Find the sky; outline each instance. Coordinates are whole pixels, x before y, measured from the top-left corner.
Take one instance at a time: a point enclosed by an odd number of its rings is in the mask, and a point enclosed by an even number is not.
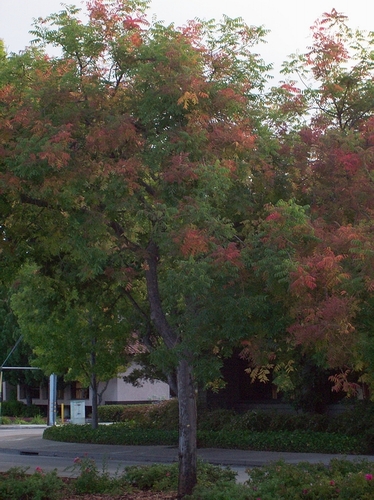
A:
[[[156,15],[158,20],[163,20],[167,24],[173,22],[178,26],[182,25],[189,19],[199,18],[206,19],[221,19],[223,14],[233,17],[242,17],[248,25],[262,25],[271,32],[266,36],[267,44],[259,46],[256,51],[260,53],[266,63],[274,63],[275,73],[280,69],[282,61],[286,60],[289,54],[297,52],[303,52],[310,43],[310,26],[325,12],[329,12],[334,8],[348,16],[350,27],[374,32],[374,2],[370,0],[313,0],[306,2],[298,0],[230,0],[151,0],[150,13]],[[17,52],[23,49],[33,37],[29,33],[33,18],[44,17],[51,13],[62,10],[61,0],[0,0],[0,36],[4,41],[7,52]],[[65,0],[64,4],[74,4],[81,8],[86,4],[80,0]]]

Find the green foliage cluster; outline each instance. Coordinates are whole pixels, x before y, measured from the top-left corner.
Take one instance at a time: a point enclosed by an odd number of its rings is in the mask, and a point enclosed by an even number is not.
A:
[[[230,410],[221,409],[205,412],[199,416],[199,430],[204,431],[218,431],[221,435],[226,433],[232,436],[234,432],[243,433],[247,432],[258,433],[266,433],[270,437],[270,433],[287,435],[288,433],[305,432],[312,434],[312,442],[319,442],[319,436],[327,436],[323,449],[327,449],[328,446],[345,448],[345,437],[355,439],[358,446],[356,453],[371,453],[374,449],[374,405],[370,402],[359,402],[348,408],[343,412],[337,415],[330,416],[326,414],[302,413],[285,414],[267,411],[250,411],[243,413],[236,413]],[[334,440],[338,436],[342,436],[334,443],[327,444],[332,435]],[[288,446],[285,439],[282,443],[291,451],[292,445]],[[310,443],[304,451],[312,451],[309,446],[315,447]],[[354,445],[352,440],[349,446]],[[316,445],[316,451],[320,451]]]
[[[118,470],[115,475],[111,476],[108,471],[106,462],[103,462],[102,467],[100,470],[95,461],[87,456],[75,458],[72,466],[67,468],[66,472],[72,473],[76,479],[74,481],[72,486],[76,494],[117,494],[129,490],[129,481]]]
[[[211,447],[233,449],[245,449],[275,451],[336,453],[346,454],[365,453],[369,452],[367,444],[362,438],[341,434],[307,431],[279,431],[261,432],[245,431],[241,430],[203,431],[198,430],[197,437],[198,446],[204,448]],[[49,427],[44,431],[43,438],[65,442],[72,442],[106,444],[141,445],[157,445],[176,446],[178,442],[178,431],[174,431],[154,429],[135,428],[124,423],[118,423],[111,425],[101,426],[97,429],[93,429],[88,425],[80,426],[71,424],[60,427]]]
[[[31,406],[26,405],[20,401],[15,400],[3,401],[1,411],[3,416],[16,417],[35,417],[41,415],[41,410],[39,406],[33,405],[29,405]]]
[[[126,479],[135,487],[139,489],[150,489],[160,491],[176,490],[178,478],[178,466],[176,462],[171,464],[155,464],[151,466],[147,466],[141,465],[126,467]],[[201,487],[209,488],[216,484],[221,485],[224,483],[233,483],[237,474],[228,468],[224,469],[220,467],[209,464],[199,459],[197,469],[197,480]]]
[[[235,472],[212,465],[198,460],[198,481],[193,493],[185,498],[189,500],[260,500],[319,499],[328,500],[333,499],[350,500],[355,499],[368,500],[374,497],[374,464],[366,460],[351,461],[339,459],[333,459],[328,467],[320,463],[312,464],[305,462],[297,464],[287,464],[282,461],[274,462],[265,466],[248,469],[248,480],[243,484],[235,484]],[[118,471],[114,477],[110,477],[104,463],[101,471],[89,457],[77,458],[67,471],[78,473],[76,478],[65,483],[55,472],[44,473],[39,467],[33,474],[27,474],[27,469],[15,468],[0,476],[0,497],[4,500],[60,500],[75,495],[99,494],[118,495],[136,490],[143,490],[172,492],[177,490],[178,467],[176,463],[168,464],[157,464],[127,467],[122,471]]]
[[[66,494],[66,488],[62,480],[57,475],[56,471],[45,473],[39,468],[32,474],[27,474],[27,469],[17,467],[11,469],[5,474],[0,475],[0,498],[3,500],[18,500],[22,499],[33,500],[63,500],[63,490]]]
[[[243,431],[260,432],[307,431],[332,433],[360,437],[364,436],[366,443],[374,433],[374,403],[367,401],[363,401],[347,407],[341,414],[330,416],[326,414],[308,413],[282,413],[274,411],[258,410],[253,410],[241,413],[226,409],[220,409],[201,411],[198,416],[198,427],[200,431],[213,431],[222,432]],[[99,407],[99,415],[101,422],[124,422],[127,427],[166,430],[176,430],[178,426],[178,404],[176,398],[156,404],[134,405],[109,405]]]
[[[114,476],[109,474],[105,462],[100,469],[93,460],[88,457],[76,457],[72,466],[66,469],[67,474],[73,473],[75,478],[66,482],[57,476],[56,472],[45,473],[39,466],[32,474],[28,474],[27,469],[19,468],[10,469],[7,473],[0,475],[0,499],[5,500],[62,500],[71,496],[92,494],[118,495],[135,490],[170,491],[177,491],[178,471],[178,463],[166,464],[153,464],[149,466],[130,466],[116,472]],[[235,482],[236,473],[231,470],[212,465],[198,460],[197,471],[198,484],[203,488],[210,488],[217,484],[223,486]]]
[[[198,421],[198,446],[203,447],[211,447],[241,449],[252,449],[274,451],[342,453],[364,454],[372,453],[374,449],[373,426],[374,405],[370,403],[357,404],[340,415],[331,416],[316,414],[284,414],[266,411],[251,411],[240,413],[223,409],[201,412]],[[114,405],[100,407],[100,416],[104,420],[117,422],[112,425],[103,425],[96,431],[87,426],[68,425],[61,427],[51,427],[45,430],[43,437],[60,441],[111,444],[154,445],[159,444],[176,446],[178,437],[178,408],[176,399],[153,405]]]
[[[101,422],[125,422],[129,423],[133,422],[136,427],[156,428],[166,430],[174,430],[178,428],[178,402],[175,398],[155,404],[127,405],[110,405],[100,406],[98,409],[99,418]]]
[[[93,429],[89,424],[83,425],[76,425],[70,424],[59,427],[57,426],[46,428],[43,435],[44,438],[64,442],[73,442],[103,444],[152,445],[157,445],[161,444],[168,445],[175,445],[178,441],[178,431],[169,431],[154,429],[134,428],[132,424],[122,423],[118,423],[111,425],[102,425],[97,429]]]
[[[329,467],[319,464],[300,463],[296,465],[282,462],[276,462],[264,467],[255,468],[248,470],[249,478],[245,485],[231,484],[215,486],[208,489],[199,485],[195,488],[194,493],[189,499],[210,500],[280,500],[319,499],[328,500],[333,499],[350,500],[355,499],[368,500],[374,497],[374,464],[364,461],[350,462],[346,460],[333,459]]]
[[[231,431],[226,430],[221,432],[207,431],[198,431],[198,446],[205,448],[213,447],[218,448],[270,451],[306,452],[317,453],[347,454],[364,453],[368,451],[366,446],[362,439],[341,434],[321,433],[310,431],[274,431],[264,432],[242,431],[237,430]]]

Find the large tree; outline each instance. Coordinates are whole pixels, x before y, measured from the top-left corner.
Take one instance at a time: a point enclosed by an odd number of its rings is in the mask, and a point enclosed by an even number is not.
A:
[[[36,48],[12,59],[1,77],[1,128],[4,138],[1,151],[1,183],[7,215],[4,225],[8,241],[21,243],[21,253],[38,266],[39,272],[61,269],[60,262],[73,262],[77,280],[89,290],[105,276],[110,277],[122,291],[122,297],[135,308],[139,319],[134,325],[153,352],[153,361],[170,373],[176,370],[180,428],[179,452],[180,460],[179,497],[191,493],[196,481],[196,393],[198,382],[211,382],[219,376],[220,358],[228,354],[234,340],[240,338],[247,324],[251,298],[243,292],[246,275],[241,257],[241,242],[230,216],[238,205],[237,190],[248,194],[248,160],[254,145],[255,108],[264,84],[268,68],[252,50],[266,32],[261,28],[249,27],[240,19],[224,18],[222,22],[191,22],[182,28],[147,22],[145,15],[146,2],[94,0],[88,3],[89,20],[85,24],[78,18],[79,10],[70,7],[35,24]],[[51,59],[41,50],[44,43],[58,46],[62,55]]]
[[[273,349],[268,366],[275,367],[278,363],[288,370],[288,382],[293,377],[287,361],[287,352],[296,370],[306,360],[327,369],[337,370],[332,379],[334,388],[354,392],[358,377],[373,386],[372,329],[371,315],[373,304],[373,246],[372,229],[374,192],[373,187],[373,133],[374,95],[373,34],[350,29],[345,16],[332,9],[312,26],[312,44],[306,53],[295,56],[284,65],[284,72],[289,79],[269,94],[269,110],[268,121],[275,146],[271,156],[270,180],[276,190],[260,222],[252,233],[253,248],[261,257],[254,257],[256,269],[273,300],[284,307],[284,328],[263,336],[256,349],[264,353],[269,342]]]

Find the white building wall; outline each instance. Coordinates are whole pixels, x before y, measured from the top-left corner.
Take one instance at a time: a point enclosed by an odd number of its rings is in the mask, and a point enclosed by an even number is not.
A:
[[[118,378],[110,380],[103,394],[101,404],[104,404],[108,402],[133,402],[156,401],[168,399],[170,398],[170,392],[168,384],[160,381],[154,381],[153,383],[149,381],[141,381],[142,385],[141,387],[136,387],[131,384],[123,382],[123,376],[129,375],[136,366],[132,366],[124,373],[118,375]],[[104,384],[99,384],[99,392],[101,391]]]
[[[117,378],[111,379],[103,393],[100,404],[104,405],[109,402],[116,403],[136,403],[166,400],[170,398],[170,390],[168,384],[155,380],[153,383],[149,381],[143,381],[141,387],[136,387],[131,384],[123,382],[123,376],[130,374],[132,370],[136,368],[135,364],[122,374],[119,374]],[[71,396],[71,390],[69,384],[64,391],[63,398],[58,398],[57,405],[65,404],[66,409],[66,413],[68,413],[67,407],[70,406]],[[48,391],[45,387],[40,393],[40,398],[33,398],[33,404],[48,406]],[[25,402],[27,401],[20,396],[20,388],[18,385],[17,390],[18,400]],[[91,406],[91,389],[90,392],[90,398],[85,400],[85,406]],[[105,387],[105,383],[99,383],[98,390],[99,393]]]

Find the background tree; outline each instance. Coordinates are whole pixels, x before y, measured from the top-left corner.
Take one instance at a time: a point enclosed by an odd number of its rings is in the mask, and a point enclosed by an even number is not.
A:
[[[276,140],[269,177],[272,181],[280,173],[283,186],[288,188],[282,192],[276,191],[284,200],[282,205],[271,199],[270,214],[264,213],[254,233],[259,237],[260,251],[259,270],[263,261],[268,263],[277,282],[283,282],[283,297],[277,296],[286,311],[286,327],[283,331],[281,349],[276,356],[280,362],[287,346],[288,353],[302,367],[302,360],[296,356],[298,352],[321,368],[335,370],[338,374],[332,377],[335,389],[355,390],[357,379],[372,384],[370,345],[371,329],[368,314],[372,301],[371,273],[373,196],[372,168],[373,74],[372,52],[374,40],[372,34],[350,29],[346,17],[334,11],[323,15],[312,28],[313,44],[306,53],[295,57],[285,65],[284,73],[297,79],[284,82],[270,93],[268,123]],[[283,203],[293,197],[297,205],[308,206],[304,219],[294,226],[293,215]],[[280,287],[277,283],[269,289],[274,293]],[[263,278],[267,284],[269,273],[265,271]],[[267,255],[276,257],[272,265]],[[282,171],[278,169],[282,155]],[[305,236],[299,240],[300,229]],[[287,229],[291,222],[291,232]],[[355,372],[355,380],[350,377]]]
[[[35,362],[47,376],[53,373],[64,377],[65,381],[79,381],[83,386],[91,388],[92,414],[92,427],[96,428],[98,424],[97,408],[99,395],[98,390],[98,382],[106,382],[120,373],[129,361],[129,357],[125,350],[127,337],[131,334],[131,327],[118,290],[109,283],[101,283],[96,280],[87,283],[73,282],[68,278],[76,273],[67,270],[65,260],[64,275],[57,277],[56,269],[53,277],[47,275],[34,266],[25,266],[19,275],[12,294],[12,307],[16,314],[25,339],[32,348],[36,358]]]
[[[2,284],[1,288],[0,313],[0,330],[1,334],[0,353],[1,363],[5,362],[4,367],[31,367],[35,357],[30,347],[23,341],[18,323],[10,305],[10,295],[8,287]],[[22,385],[25,390],[26,403],[29,407],[32,403],[32,388],[46,382],[44,375],[40,370],[23,370],[16,369],[12,370],[3,370],[3,380],[7,382],[15,388],[18,385]],[[15,392],[11,397],[16,398]]]

